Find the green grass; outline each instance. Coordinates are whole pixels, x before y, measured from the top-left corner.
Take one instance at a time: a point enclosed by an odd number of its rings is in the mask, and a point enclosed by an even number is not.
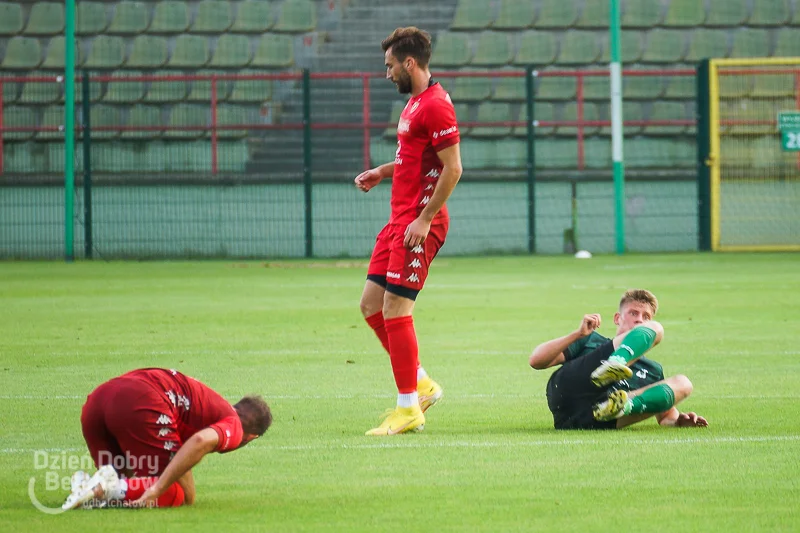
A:
[[[547,257],[447,258],[437,259],[415,315],[423,365],[445,388],[445,399],[430,411],[424,433],[378,440],[361,436],[395,400],[389,362],[357,310],[366,267],[361,262],[203,263],[0,263],[0,531],[178,530],[353,531],[798,531],[797,503],[800,490],[800,358],[798,316],[800,256],[789,254],[737,255],[694,254],[600,257],[587,261]],[[274,409],[275,423],[264,438],[233,454],[211,456],[195,469],[199,498],[194,508],[145,511],[80,511],[50,517],[35,510],[28,496],[28,479],[36,478],[38,499],[55,508],[67,493],[44,490],[44,471],[34,469],[34,451],[44,449],[76,456],[85,452],[78,419],[83,398],[95,385],[132,367],[169,366],[198,378],[233,400],[252,391],[263,394]],[[533,372],[526,361],[535,344],[575,329],[585,312],[601,312],[605,321],[600,333],[613,334],[611,318],[620,294],[628,287],[649,287],[659,298],[666,339],[650,354],[669,374],[686,373],[695,385],[694,393],[681,407],[707,416],[708,429],[660,429],[652,420],[619,432],[555,432],[543,393],[550,371]]]

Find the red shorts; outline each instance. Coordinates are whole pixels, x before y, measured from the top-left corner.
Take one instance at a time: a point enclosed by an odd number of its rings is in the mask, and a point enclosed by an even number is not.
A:
[[[422,244],[413,248],[407,248],[403,243],[407,224],[387,224],[377,236],[375,246],[373,250],[368,270],[368,275],[386,276],[387,284],[400,286],[417,291],[421,290],[427,277],[430,264],[438,253],[445,241],[448,229],[448,224],[431,225],[429,234]]]
[[[138,381],[116,378],[101,385],[90,394],[83,408],[81,416],[82,431],[91,455],[97,467],[110,464],[118,471],[127,475],[139,477],[160,475],[179,448],[182,443],[177,431],[177,418],[174,407],[166,396],[153,387]]]

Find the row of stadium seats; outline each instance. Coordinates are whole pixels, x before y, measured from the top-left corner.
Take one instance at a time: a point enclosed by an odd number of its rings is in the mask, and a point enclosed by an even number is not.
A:
[[[157,1],[131,1],[111,2],[83,1],[77,2],[76,23],[76,35],[91,35],[104,34],[132,36],[143,33],[160,34],[179,34],[183,33],[218,34],[226,32],[259,34],[270,30],[289,33],[300,33],[314,31],[317,23],[316,7],[311,0],[286,0],[279,5],[275,2],[262,0],[229,1],[213,0],[203,0],[199,2],[186,2],[179,0]],[[0,2],[0,35],[8,36],[20,34],[42,36],[63,34],[65,27],[64,2],[35,2],[27,9],[19,2]]]
[[[792,10],[787,0],[622,0],[621,24],[623,28],[650,28],[658,26],[684,28],[704,25],[709,27],[764,26],[800,25],[800,5]],[[473,30],[489,28],[504,30],[517,30],[531,27],[545,29],[590,28],[609,28],[609,0],[542,0],[538,1],[500,0],[499,4],[482,0],[460,0],[451,25],[453,30]]]
[[[117,36],[100,35],[90,40],[82,40],[77,43],[74,57],[76,67],[95,69],[133,68],[148,69],[165,67],[178,69],[201,68],[205,66],[216,68],[232,68],[253,67],[273,69],[289,67],[294,64],[294,38],[286,35],[266,33],[257,38],[244,35],[224,34],[217,38],[185,34],[173,39],[143,34],[130,40]],[[37,38],[17,36],[8,40],[0,67],[7,70],[64,69],[65,41],[63,36],[52,37],[43,48],[43,41]]]
[[[507,65],[583,65],[597,63],[607,64],[610,60],[610,49],[608,45],[608,32],[575,30],[566,32],[529,31],[516,34],[488,31],[472,33],[441,32],[436,39],[432,62],[436,67],[460,67],[464,66],[493,67]],[[800,40],[797,29],[786,28],[778,31],[759,29],[720,30],[700,29],[690,32],[680,29],[655,29],[647,32],[623,31],[621,37],[621,59],[623,63],[638,63],[661,64],[687,62],[692,64],[709,57],[790,57],[800,55]]]

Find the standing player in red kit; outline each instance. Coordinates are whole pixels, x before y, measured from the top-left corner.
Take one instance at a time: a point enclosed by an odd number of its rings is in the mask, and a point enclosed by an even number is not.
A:
[[[417,342],[412,316],[416,297],[424,285],[430,264],[444,243],[448,231],[449,219],[445,203],[459,181],[462,171],[459,144],[460,140],[454,107],[448,93],[432,79],[428,67],[431,54],[430,34],[413,27],[397,29],[382,42],[388,79],[395,83],[400,94],[411,94],[398,122],[398,147],[394,161],[366,171],[355,177],[355,185],[365,193],[385,178],[392,178],[390,221],[377,236],[360,305],[363,315],[389,354],[398,392],[397,405],[379,426],[365,433],[372,436],[392,435],[424,429],[424,412],[442,396],[442,388],[428,376],[419,363]]]
[[[195,502],[195,488],[191,469],[207,454],[213,452],[225,453],[242,447],[265,432],[271,424],[272,416],[268,405],[259,396],[245,396],[234,406],[207,386],[174,370],[149,368],[132,371],[100,385],[89,396],[81,414],[82,431],[93,460],[99,471],[91,478],[83,472],[76,472],[72,478],[72,491],[62,508],[68,510],[84,505],[175,507]]]

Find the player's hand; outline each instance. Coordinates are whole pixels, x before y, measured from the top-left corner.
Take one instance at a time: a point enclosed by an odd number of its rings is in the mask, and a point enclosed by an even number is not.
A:
[[[404,245],[408,248],[412,248],[423,243],[425,240],[430,230],[431,222],[425,220],[421,218],[417,218],[406,228],[404,240]]]
[[[581,336],[587,336],[600,327],[601,323],[601,316],[598,314],[585,314],[578,330]]]
[[[157,483],[155,483],[148,488],[142,495],[140,498],[131,504],[132,507],[140,508],[141,507],[155,507],[157,503],[157,499],[161,494],[160,490]]]
[[[367,193],[370,189],[379,184],[382,179],[383,179],[377,170],[374,168],[363,172],[356,177],[354,181],[357,188]]]
[[[693,412],[689,412],[687,413],[680,413],[675,423],[676,427],[708,427],[708,422],[704,417],[700,416]]]

